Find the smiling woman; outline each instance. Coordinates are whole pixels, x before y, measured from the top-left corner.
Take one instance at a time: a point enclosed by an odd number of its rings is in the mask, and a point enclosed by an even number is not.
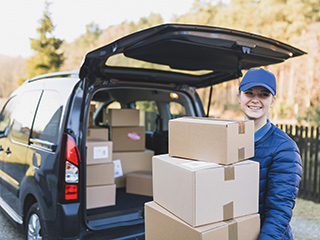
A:
[[[261,232],[258,240],[280,239],[289,240],[293,239],[292,233],[289,223],[292,216],[292,210],[294,206],[302,174],[302,168],[299,150],[296,144],[285,133],[270,122],[268,118],[269,111],[275,100],[276,88],[276,79],[272,73],[261,68],[259,69],[250,69],[243,78],[240,84],[238,97],[241,109],[247,119],[254,120],[255,126],[255,132],[254,136],[255,142],[255,156],[251,159],[260,163],[260,182],[259,205],[259,211],[261,218]]]

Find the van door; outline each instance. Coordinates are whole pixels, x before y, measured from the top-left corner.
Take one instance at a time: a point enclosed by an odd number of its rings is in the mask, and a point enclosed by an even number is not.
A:
[[[4,204],[2,197],[3,196],[2,191],[4,179],[6,178],[6,174],[4,171],[5,151],[5,147],[7,144],[7,138],[10,120],[16,98],[12,97],[14,98],[9,99],[3,108],[0,115],[0,203],[1,207],[5,209]]]
[[[22,216],[22,204],[19,204],[19,192],[21,183],[25,177],[28,167],[26,164],[26,158],[30,134],[35,112],[41,95],[41,91],[30,91],[19,96],[14,104],[13,110],[10,116],[10,119],[8,133],[4,140],[3,148],[4,150],[2,154],[4,159],[3,164],[3,174],[2,182],[3,180],[1,196],[4,202],[19,215]]]

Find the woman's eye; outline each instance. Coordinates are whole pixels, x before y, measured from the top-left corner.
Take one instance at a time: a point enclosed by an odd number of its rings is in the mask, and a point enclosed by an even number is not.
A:
[[[265,98],[270,96],[270,94],[268,93],[264,93],[260,94],[260,96],[261,97]]]
[[[254,93],[250,92],[243,92],[247,95],[252,95]]]

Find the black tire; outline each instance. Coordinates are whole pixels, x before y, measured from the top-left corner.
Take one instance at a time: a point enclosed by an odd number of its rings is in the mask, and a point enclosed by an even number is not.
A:
[[[47,240],[48,238],[48,234],[46,226],[41,212],[38,203],[34,203],[30,208],[27,214],[26,219],[25,234],[26,232],[26,240]]]

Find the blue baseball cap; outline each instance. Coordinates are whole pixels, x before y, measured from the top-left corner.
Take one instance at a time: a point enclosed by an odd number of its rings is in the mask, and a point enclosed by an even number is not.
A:
[[[270,91],[270,93],[274,96],[276,93],[276,79],[273,73],[262,68],[258,69],[251,69],[247,71],[240,84],[239,89],[240,90],[242,91],[246,91],[251,88],[254,87],[260,86],[265,88]]]

